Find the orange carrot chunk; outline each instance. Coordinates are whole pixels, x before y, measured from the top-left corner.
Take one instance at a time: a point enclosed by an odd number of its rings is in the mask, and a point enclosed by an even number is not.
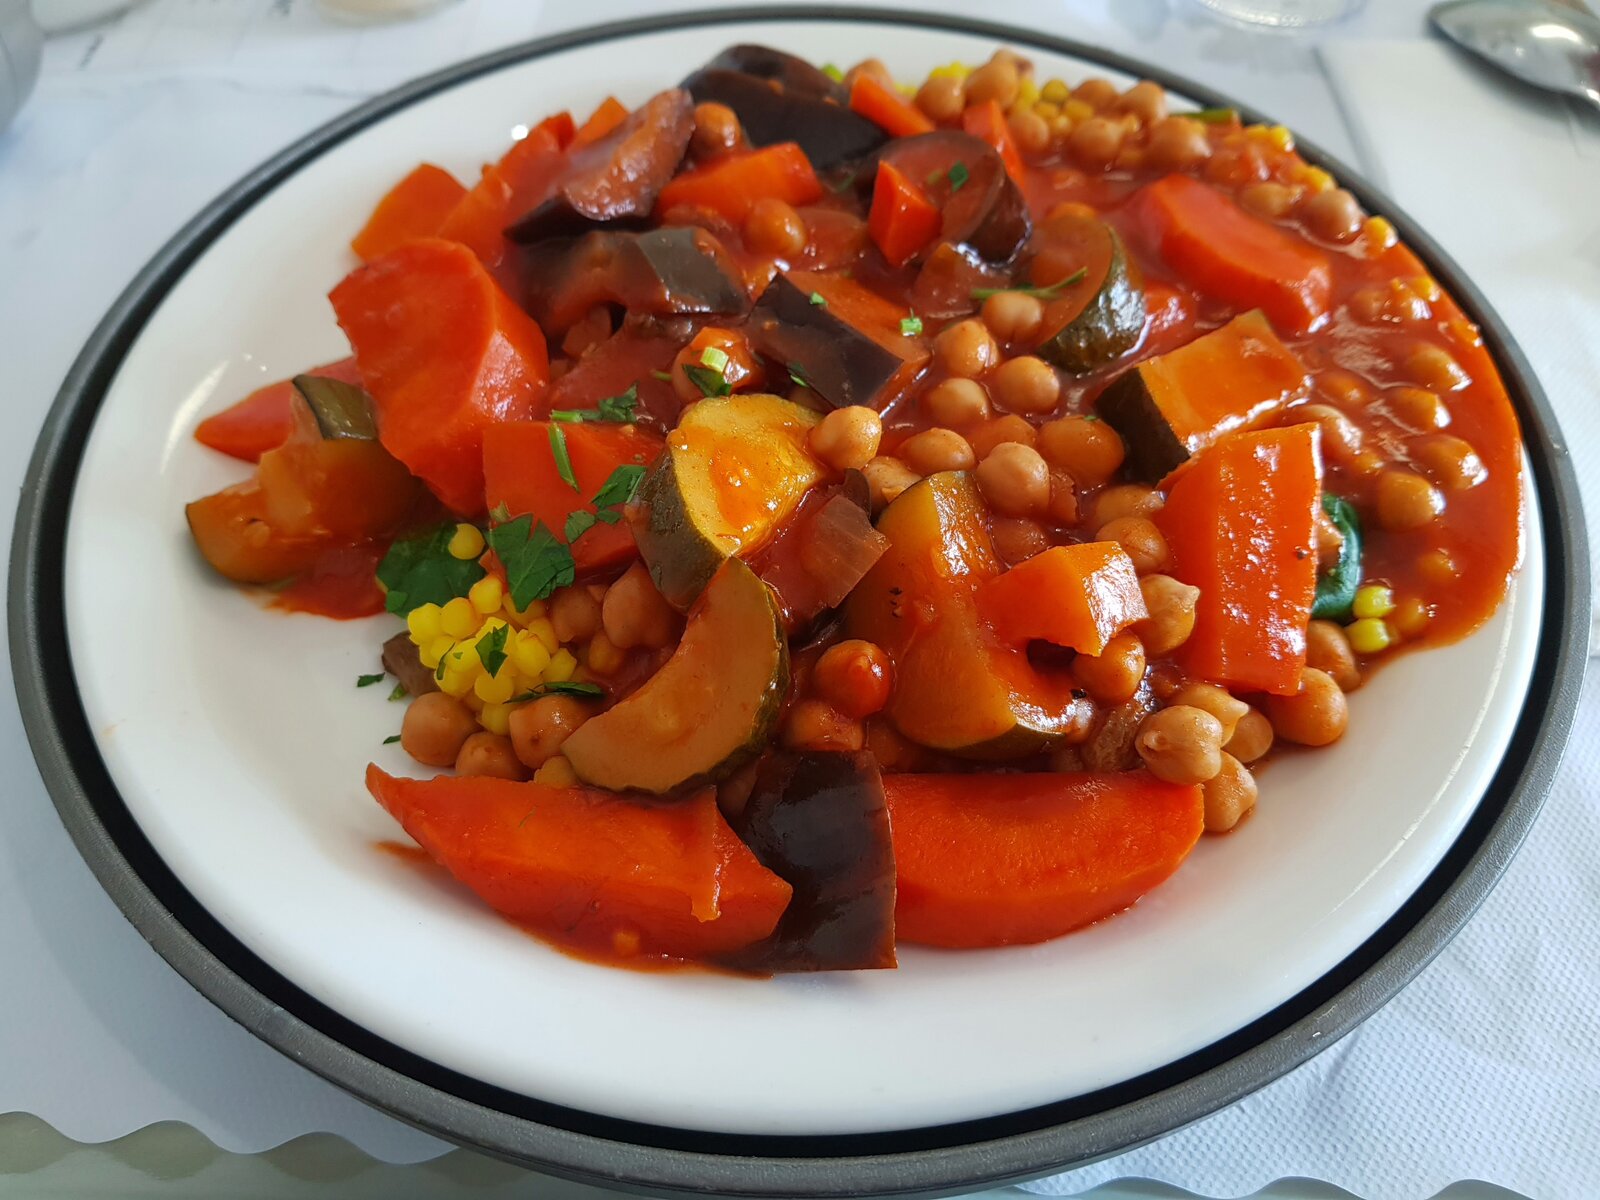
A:
[[[932,132],[935,127],[932,121],[910,102],[863,71],[856,75],[850,90],[849,105],[852,110],[876,124],[894,137],[903,137]]]
[[[897,266],[907,262],[932,242],[941,230],[942,214],[920,187],[890,162],[880,161],[877,169],[868,224],[869,234],[888,262]]]
[[[381,199],[361,231],[352,239],[351,248],[364,261],[372,261],[412,239],[436,235],[450,213],[465,196],[468,190],[449,173],[434,164],[423,163],[405,177]]]
[[[456,513],[473,516],[483,510],[482,433],[492,424],[531,417],[549,378],[545,341],[538,325],[503,292],[476,257],[465,246],[438,239],[417,240],[352,273],[329,294],[339,322],[351,341],[363,383],[374,398],[380,441]]]
[[[1148,616],[1133,562],[1119,543],[1106,541],[1049,548],[981,585],[976,594],[979,611],[996,635],[1008,645],[1022,645],[1040,639],[1090,655],[1100,655],[1109,640],[1127,626]]]
[[[295,395],[292,380],[281,380],[258,389],[226,409],[203,420],[197,427],[194,436],[201,444],[244,461],[257,462],[263,453],[281,446],[293,432],[295,421],[292,407]],[[313,368],[306,373],[360,385],[361,380],[353,357]]]
[[[502,232],[544,189],[566,161],[562,136],[571,137],[571,117],[564,111],[542,122],[516,143],[494,164],[484,166],[478,183],[464,195],[437,228],[437,236],[467,245],[492,272],[498,272],[509,256],[510,245]]]
[[[637,948],[639,953],[689,958],[717,957],[748,946],[771,933],[791,897],[790,885],[761,866],[723,820],[711,789],[684,800],[651,803],[594,789],[556,787],[477,776],[414,780],[393,777],[371,764],[365,777],[370,792],[436,862],[500,913],[564,943],[606,952]]]
[[[604,138],[626,120],[629,114],[629,109],[613,96],[607,96],[586,121],[575,133],[569,135],[570,146],[575,150]]]
[[[1295,336],[1310,332],[1322,324],[1331,306],[1331,270],[1327,254],[1303,239],[1240,208],[1228,195],[1191,177],[1175,173],[1144,187],[1138,204],[1152,239],[1167,262],[1200,291],[1239,307],[1261,307],[1275,326]]]
[[[1170,489],[1168,502],[1155,518],[1171,549],[1171,575],[1200,589],[1194,631],[1178,652],[1179,661],[1194,676],[1240,688],[1287,695],[1295,693],[1306,657],[1306,630],[1314,597],[1317,563],[1314,528],[1321,492],[1319,429],[1312,423],[1285,428],[1235,434],[1207,449],[1185,469]]]
[[[1201,788],[1163,783],[1143,771],[1099,774],[987,774],[941,775],[885,774],[883,778],[894,837],[898,889],[895,919],[899,940],[949,948],[973,948],[1045,941],[1119,912],[1168,878],[1189,854],[1203,830]]]
[[[678,206],[692,206],[714,211],[739,226],[758,200],[772,197],[794,205],[808,204],[820,197],[823,190],[804,151],[795,142],[774,144],[748,153],[730,155],[676,177],[661,190],[656,206],[659,214]]]
[[[1024,179],[1024,167],[1019,149],[1012,134],[1004,112],[996,100],[991,99],[981,104],[969,107],[964,111],[962,121],[964,131],[986,142],[998,152],[1008,174],[1021,187]]]
[[[491,509],[503,504],[513,517],[529,513],[564,541],[566,520],[573,511],[596,511],[592,500],[619,465],[648,466],[660,454],[662,439],[634,424],[521,421],[491,426],[484,431],[483,454],[486,505]],[[614,523],[598,522],[577,538],[572,547],[575,566],[581,572],[592,572],[628,561],[637,551],[628,523],[620,519]],[[550,433],[552,427],[560,429],[577,486],[573,487],[559,474]]]

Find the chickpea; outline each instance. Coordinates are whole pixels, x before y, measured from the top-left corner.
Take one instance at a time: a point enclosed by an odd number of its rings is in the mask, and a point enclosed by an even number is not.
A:
[[[1249,211],[1269,220],[1276,220],[1286,215],[1293,207],[1296,197],[1295,190],[1279,183],[1269,181],[1249,185],[1240,192],[1238,198],[1240,204]]]
[[[1377,515],[1381,526],[1388,531],[1402,531],[1418,529],[1432,521],[1444,510],[1444,497],[1422,476],[1408,470],[1392,469],[1383,471],[1379,476],[1376,492]]]
[[[555,590],[549,601],[549,617],[557,639],[563,643],[585,641],[592,637],[601,627],[601,603],[583,586],[573,585]]]
[[[1167,117],[1167,97],[1161,85],[1149,80],[1143,80],[1136,83],[1120,96],[1115,105],[1116,111],[1133,115],[1145,126],[1151,125]]]
[[[966,79],[966,102],[969,107],[982,104],[990,100],[996,100],[1002,109],[1008,108],[1015,102],[1020,86],[1019,72],[1015,62],[1002,59],[995,59],[975,69]]]
[[[1362,448],[1363,436],[1359,427],[1339,409],[1327,404],[1313,403],[1287,409],[1284,415],[1284,424],[1315,422],[1321,428],[1323,453],[1333,462],[1349,463]]]
[[[1059,526],[1070,528],[1078,524],[1081,515],[1076,485],[1071,475],[1064,471],[1053,468],[1050,472],[1050,495],[1047,513],[1050,520]]]
[[[1036,450],[1024,445],[1009,442],[996,446],[978,465],[975,472],[976,482],[993,511],[1003,516],[1028,517],[1041,515],[1048,509],[1050,498],[1049,467]]]
[[[922,748],[904,738],[887,720],[876,718],[865,722],[865,744],[882,769],[904,771],[915,770],[925,754]]]
[[[454,764],[457,774],[463,776],[484,776],[519,781],[526,778],[526,770],[515,754],[509,738],[485,730],[472,734],[464,740]]]
[[[1096,532],[1095,540],[1116,542],[1125,550],[1138,573],[1142,575],[1157,571],[1166,564],[1169,554],[1168,542],[1152,521],[1142,517],[1120,517],[1109,521]]]
[[[1038,415],[1052,412],[1060,400],[1060,382],[1054,368],[1036,356],[1026,355],[1009,359],[994,370],[990,385],[996,403],[1002,408],[1013,412]]]
[[[674,640],[678,629],[678,615],[657,589],[644,565],[636,562],[607,590],[602,607],[604,635],[612,645],[624,650],[638,647],[655,648],[667,645]]]
[[[783,729],[783,743],[790,748],[823,751],[856,751],[862,749],[865,741],[865,731],[862,723],[839,712],[822,700],[806,699],[798,702],[791,708]]]
[[[844,89],[848,92],[856,77],[862,75],[866,75],[890,90],[895,91],[898,87],[897,82],[887,65],[880,59],[874,57],[863,60],[852,67],[847,71],[842,81]]]
[[[818,660],[812,674],[812,683],[819,697],[847,717],[863,718],[883,710],[892,690],[892,665],[886,653],[873,642],[857,639],[840,642],[829,648]]]
[[[1342,627],[1335,622],[1327,620],[1313,620],[1308,625],[1306,641],[1307,645],[1306,662],[1308,666],[1323,672],[1333,679],[1342,691],[1350,692],[1360,685],[1361,677],[1351,645]]]
[[[1228,753],[1244,763],[1252,763],[1264,757],[1274,742],[1274,733],[1271,723],[1263,713],[1253,708],[1240,717],[1233,735],[1223,747]]]
[[[1156,777],[1170,783],[1185,785],[1201,784],[1216,776],[1222,765],[1222,727],[1217,718],[1207,711],[1188,705],[1175,705],[1160,709],[1143,718],[1135,738],[1135,748],[1146,766]]]
[[[1431,480],[1442,488],[1457,491],[1468,490],[1482,483],[1488,477],[1487,469],[1471,444],[1461,438],[1446,434],[1435,434],[1420,440],[1414,447],[1413,456]]]
[[[1104,169],[1116,160],[1122,146],[1124,131],[1120,123],[1104,117],[1090,117],[1074,127],[1068,137],[1068,146],[1077,161],[1087,167]]]
[[[1414,638],[1422,634],[1431,620],[1433,613],[1429,605],[1418,596],[1409,596],[1398,599],[1395,611],[1389,616],[1389,621],[1400,635],[1405,638]]]
[[[841,472],[848,469],[864,469],[877,455],[882,435],[882,421],[876,410],[860,405],[853,405],[832,410],[812,428],[808,437],[809,447],[813,455],[833,470]]]
[[[1458,581],[1460,574],[1459,566],[1448,551],[1441,548],[1429,551],[1421,555],[1418,560],[1418,568],[1424,578],[1436,587],[1442,589],[1451,587]]]
[[[1239,760],[1229,753],[1222,753],[1220,769],[1213,777],[1202,784],[1204,826],[1206,833],[1219,834],[1231,830],[1255,807],[1259,790],[1254,776]]]
[[[1334,369],[1322,373],[1316,383],[1317,390],[1337,405],[1350,409],[1364,407],[1372,398],[1371,389],[1363,379],[1352,372],[1340,369]]]
[[[1051,130],[1046,120],[1034,111],[1018,109],[1013,111],[1007,121],[1013,139],[1022,153],[1030,157],[1038,157],[1048,150],[1051,140]]]
[[[939,364],[952,376],[974,379],[984,375],[995,366],[999,359],[999,351],[994,339],[982,321],[967,318],[944,328],[935,339],[934,352]]]
[[[924,114],[937,123],[946,124],[959,120],[966,104],[965,81],[953,76],[935,76],[927,80],[918,91],[915,98],[916,105]]]
[[[1437,393],[1426,389],[1410,387],[1401,387],[1392,390],[1386,394],[1384,404],[1392,416],[1401,423],[1418,432],[1442,429],[1450,424],[1451,416],[1443,401]]]
[[[691,153],[699,161],[718,157],[736,148],[742,139],[743,134],[738,117],[729,106],[714,102],[704,102],[694,106],[694,126],[690,144]]]
[[[557,787],[576,787],[580,782],[574,769],[568,759],[560,755],[555,755],[549,759],[534,773],[533,781],[544,786]]]
[[[1033,426],[1023,417],[1015,415],[1005,415],[987,421],[970,432],[967,437],[980,462],[1001,445],[1014,443],[1033,448],[1038,438]]]
[[[1025,518],[997,517],[991,520],[991,538],[998,556],[1009,566],[1013,566],[1042,552],[1051,546],[1050,539],[1043,525],[1037,521]]]
[[[957,471],[970,470],[977,462],[971,446],[959,433],[947,428],[932,428],[912,436],[899,446],[897,454],[912,469],[924,476],[943,471]]]
[[[1331,676],[1317,668],[1303,668],[1298,692],[1290,696],[1268,696],[1265,700],[1265,710],[1276,736],[1306,746],[1325,746],[1339,739],[1345,731],[1348,721],[1348,709],[1344,694]]]
[[[1232,695],[1226,688],[1211,683],[1199,681],[1190,681],[1182,684],[1172,692],[1167,702],[1172,705],[1186,705],[1208,712],[1217,719],[1221,728],[1222,744],[1227,743],[1235,734],[1239,722],[1250,710],[1250,706]]]
[[[909,487],[920,481],[921,477],[900,460],[890,456],[878,456],[861,468],[867,480],[871,494],[873,509],[876,513],[894,500]]]
[[[1038,430],[1038,448],[1050,464],[1068,471],[1080,487],[1089,488],[1105,485],[1121,466],[1125,456],[1125,449],[1121,437],[1105,422],[1080,416],[1069,416],[1045,424]]]
[[[1151,517],[1164,506],[1164,499],[1160,493],[1146,486],[1135,484],[1108,487],[1098,494],[1094,508],[1094,523],[1098,529],[1115,519],[1128,516]]]
[[[791,205],[777,198],[769,196],[756,200],[745,219],[743,230],[747,246],[755,252],[788,259],[797,256],[805,249],[809,237],[804,221]]]
[[[985,300],[981,312],[983,321],[999,341],[1016,344],[1031,339],[1037,331],[1043,319],[1043,305],[1038,298],[1019,291],[1000,291]]]
[[[1313,195],[1302,205],[1301,214],[1308,229],[1316,236],[1330,241],[1343,242],[1351,240],[1360,232],[1363,216],[1359,204],[1351,193],[1344,189],[1334,188]]]
[[[1071,98],[1082,102],[1097,110],[1106,108],[1114,103],[1119,97],[1118,89],[1108,80],[1098,77],[1092,77],[1082,81],[1071,92]]]
[[[1194,628],[1200,589],[1167,575],[1151,574],[1140,579],[1140,589],[1150,616],[1133,625],[1145,645],[1148,654],[1154,657],[1166,655],[1188,640]]]
[[[1450,353],[1441,346],[1431,343],[1424,343],[1412,351],[1407,357],[1404,364],[1407,375],[1417,383],[1440,393],[1454,392],[1467,386],[1472,381]]]
[[[1157,170],[1170,172],[1187,170],[1210,156],[1211,144],[1205,128],[1201,123],[1182,117],[1164,117],[1150,124],[1146,149],[1146,164]]]
[[[430,692],[417,697],[408,705],[402,719],[401,748],[417,762],[436,767],[453,766],[465,740],[479,728],[473,713],[459,701],[442,692]]]
[[[1098,656],[1080,654],[1072,661],[1072,673],[1075,680],[1096,701],[1110,706],[1124,703],[1134,695],[1143,677],[1146,663],[1145,647],[1136,633],[1125,631],[1112,637]]]
[[[565,741],[593,712],[592,707],[576,697],[556,694],[544,696],[513,708],[509,715],[509,734],[514,752],[519,760],[529,768],[539,768],[558,752]]]
[[[942,426],[958,429],[975,424],[989,416],[990,407],[987,393],[983,385],[975,380],[962,378],[952,378],[941,381],[922,397],[922,407],[929,418]]]

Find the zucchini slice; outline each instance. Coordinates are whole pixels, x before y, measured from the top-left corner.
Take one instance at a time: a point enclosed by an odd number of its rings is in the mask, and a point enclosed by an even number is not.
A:
[[[789,683],[789,656],[781,617],[770,589],[740,559],[727,560],[710,581],[692,612],[677,650],[649,681],[610,709],[582,724],[561,748],[580,780],[607,789],[666,793],[722,778],[763,750],[775,726]]]
[[[1065,369],[1081,375],[1106,365],[1133,349],[1142,338],[1146,317],[1146,296],[1118,233],[1103,221],[1087,215],[1076,219],[1055,218],[1041,236],[1040,250],[1033,263],[1036,283],[1051,285],[1082,269],[1083,282],[1062,287],[1062,294],[1046,300],[1039,355]],[[1040,272],[1053,278],[1038,279]]]
[[[1000,760],[1026,756],[1053,745],[1085,715],[1065,672],[1053,678],[1031,664],[1024,648],[1003,646],[985,627],[977,613],[976,588],[1001,572],[976,487],[966,473],[944,472],[929,476],[903,493],[882,513],[877,528],[890,539],[889,549],[855,589],[846,605],[846,636],[876,641],[894,661],[895,687],[886,713],[902,735],[918,744],[975,759]]]
[[[702,399],[687,409],[666,442],[666,449],[641,484],[631,520],[640,552],[659,590],[679,611],[687,610],[725,559],[759,550],[794,512],[806,492],[823,478],[823,468],[807,451],[806,437],[820,415],[775,395],[732,395]]]

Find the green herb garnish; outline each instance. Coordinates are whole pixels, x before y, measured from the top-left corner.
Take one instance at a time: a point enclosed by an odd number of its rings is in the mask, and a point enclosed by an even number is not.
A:
[[[900,332],[902,336],[917,336],[923,332],[923,323],[920,317],[913,315],[900,320]]]
[[[505,647],[510,631],[509,625],[500,625],[480,637],[475,644],[476,653],[487,674],[494,677],[507,658]]]
[[[392,735],[384,739],[382,744],[387,745],[398,743],[401,741],[401,735],[398,734]]]
[[[732,389],[724,374],[719,370],[701,364],[685,363],[682,368],[685,374],[701,393],[705,397],[717,397],[731,394]]]
[[[812,291],[809,296],[809,302],[812,306],[825,307],[827,303],[826,299],[820,292]]]
[[[441,605],[466,593],[486,573],[476,560],[456,559],[447,549],[457,527],[455,522],[446,522],[432,531],[394,542],[377,567],[376,577],[386,590],[386,610],[403,617],[416,607],[430,603]]]
[[[970,172],[964,163],[957,161],[949,170],[948,174],[952,192],[957,191],[970,180]]]
[[[593,683],[574,681],[555,681],[541,684],[534,688],[512,697],[508,703],[518,703],[534,699],[546,695],[559,694],[590,698],[598,698],[604,696],[604,690]]]
[[[503,500],[491,508],[489,514],[491,521],[497,524],[506,522],[511,519],[511,515],[508,505]]]
[[[552,422],[547,426],[550,446],[558,474],[573,490],[578,490],[578,486],[570,459],[564,430],[559,422]],[[519,604],[519,608],[525,607]]]
[[[842,82],[844,75],[842,70],[836,65],[832,63],[826,63],[820,67],[821,72],[835,82]]]
[[[359,688],[364,688],[380,682],[386,677],[386,672],[380,672],[375,674],[364,674],[359,676],[355,685]]]
[[[451,647],[440,659],[435,669],[434,677],[437,682],[443,679],[447,668],[447,664],[446,660],[451,657],[454,650],[454,642]]]
[[[644,466],[627,464],[616,467],[595,496],[593,502],[598,509],[605,509],[631,502],[639,487],[645,473]]]
[[[409,694],[404,684],[397,684],[387,699],[391,702],[395,702],[403,699]]]
[[[596,514],[585,509],[579,509],[570,513],[564,525],[564,537],[569,545],[575,543],[578,538],[596,523],[598,519]]]
[[[488,533],[489,544],[505,567],[514,607],[522,612],[535,600],[545,599],[558,587],[569,585],[575,580],[575,565],[569,548],[541,522],[535,525],[528,514],[495,526]]]
[[[787,364],[787,370],[792,382],[799,387],[808,388],[812,386],[802,364],[792,362]]]
[[[549,415],[552,421],[571,423],[598,422],[629,423],[635,420],[638,401],[637,384],[632,384],[626,391],[618,395],[602,398],[595,409],[575,410],[552,410]]]
[[[972,298],[981,302],[995,295],[1010,292],[1037,297],[1043,300],[1052,300],[1060,297],[1064,289],[1081,284],[1088,276],[1087,266],[1082,268],[1052,285],[991,288],[976,288],[971,291]]]
[[[1313,619],[1330,619],[1342,622],[1351,620],[1354,599],[1363,577],[1363,537],[1360,519],[1356,510],[1347,500],[1331,493],[1324,493],[1321,500],[1323,512],[1341,534],[1341,545],[1337,560],[1316,582],[1312,615]]]
[[[1217,107],[1177,113],[1171,115],[1190,119],[1206,124],[1227,124],[1239,120],[1239,114],[1236,109],[1225,107]]]

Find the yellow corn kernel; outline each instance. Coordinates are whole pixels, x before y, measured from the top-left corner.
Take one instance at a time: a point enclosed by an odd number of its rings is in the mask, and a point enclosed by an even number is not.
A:
[[[504,596],[504,588],[499,578],[494,575],[487,575],[471,587],[467,598],[478,613],[487,615],[496,613],[500,610]]]
[[[1441,291],[1437,283],[1429,275],[1413,276],[1408,282],[1410,290],[1424,300],[1430,303],[1438,301],[1441,296]]]
[[[1482,345],[1481,333],[1477,326],[1463,318],[1457,317],[1447,322],[1444,330],[1458,343],[1466,346],[1477,347]]]
[[[440,635],[429,642],[427,646],[419,648],[419,656],[424,665],[431,669],[437,667],[439,663],[456,645],[455,640],[446,635]]]
[[[602,633],[596,633],[588,644],[585,659],[586,668],[598,675],[610,676],[620,669],[625,659],[625,653]]]
[[[1015,105],[1024,110],[1032,106],[1039,98],[1040,90],[1033,76],[1029,74],[1022,77],[1020,81]]]
[[[1040,91],[1040,99],[1059,106],[1070,98],[1070,90],[1062,79],[1051,79],[1044,84]]]
[[[949,77],[963,80],[972,71],[969,66],[960,62],[952,62],[947,64],[933,68],[929,74],[929,78]]]
[[[563,682],[571,679],[577,668],[577,661],[569,649],[562,647],[552,654],[550,661],[544,672],[544,681],[549,682]]]
[[[1357,620],[1346,628],[1346,634],[1352,647],[1358,654],[1369,655],[1380,653],[1390,647],[1395,640],[1392,631],[1386,622],[1381,619],[1368,617]]]
[[[550,651],[538,637],[530,632],[525,631],[514,635],[508,644],[508,653],[513,665],[518,671],[534,680],[541,678],[551,659]]]
[[[412,642],[420,647],[436,639],[442,632],[440,621],[441,610],[439,605],[429,603],[413,608],[406,618],[407,627]]]
[[[564,787],[576,786],[578,782],[577,776],[570,762],[565,756],[557,754],[548,759],[535,773],[533,781],[547,786]]]
[[[1368,217],[1364,225],[1365,241],[1369,255],[1375,255],[1392,247],[1397,242],[1397,235],[1392,225],[1387,219],[1380,216]]]
[[[510,712],[513,706],[504,703],[486,702],[478,714],[479,723],[488,731],[503,736],[508,733]]]
[[[501,671],[492,676],[485,671],[478,674],[473,681],[473,689],[476,695],[487,704],[502,704],[510,700],[515,691],[514,672],[506,669],[502,663]]]
[[[477,559],[484,551],[485,543],[482,532],[475,526],[468,523],[459,523],[447,547],[449,553],[454,557],[461,560]]]
[[[1062,106],[1062,113],[1075,124],[1082,122],[1096,113],[1093,106],[1084,101],[1074,98],[1067,100]]]
[[[1375,618],[1386,617],[1395,610],[1395,604],[1392,589],[1387,586],[1374,584],[1360,587],[1357,591],[1353,600],[1352,611],[1357,618]]]
[[[440,690],[455,698],[463,698],[473,691],[474,683],[473,672],[458,668],[452,656],[450,663],[438,680]]]
[[[1334,180],[1330,173],[1320,168],[1307,166],[1301,170],[1299,181],[1305,185],[1311,194],[1317,194],[1331,189],[1334,185]]]
[[[1060,114],[1061,110],[1058,103],[1042,100],[1034,104],[1032,111],[1035,115],[1048,122]]]
[[[508,592],[503,599],[502,610],[509,620],[520,628],[524,627],[532,621],[547,615],[548,610],[547,602],[540,600],[531,601],[526,609],[518,610]]]
[[[553,655],[561,645],[549,618],[542,617],[529,622],[527,626],[527,631],[539,640],[547,651]]]
[[[459,640],[469,637],[477,631],[481,617],[468,599],[464,597],[456,597],[448,602],[441,611],[440,625],[443,633]]]

